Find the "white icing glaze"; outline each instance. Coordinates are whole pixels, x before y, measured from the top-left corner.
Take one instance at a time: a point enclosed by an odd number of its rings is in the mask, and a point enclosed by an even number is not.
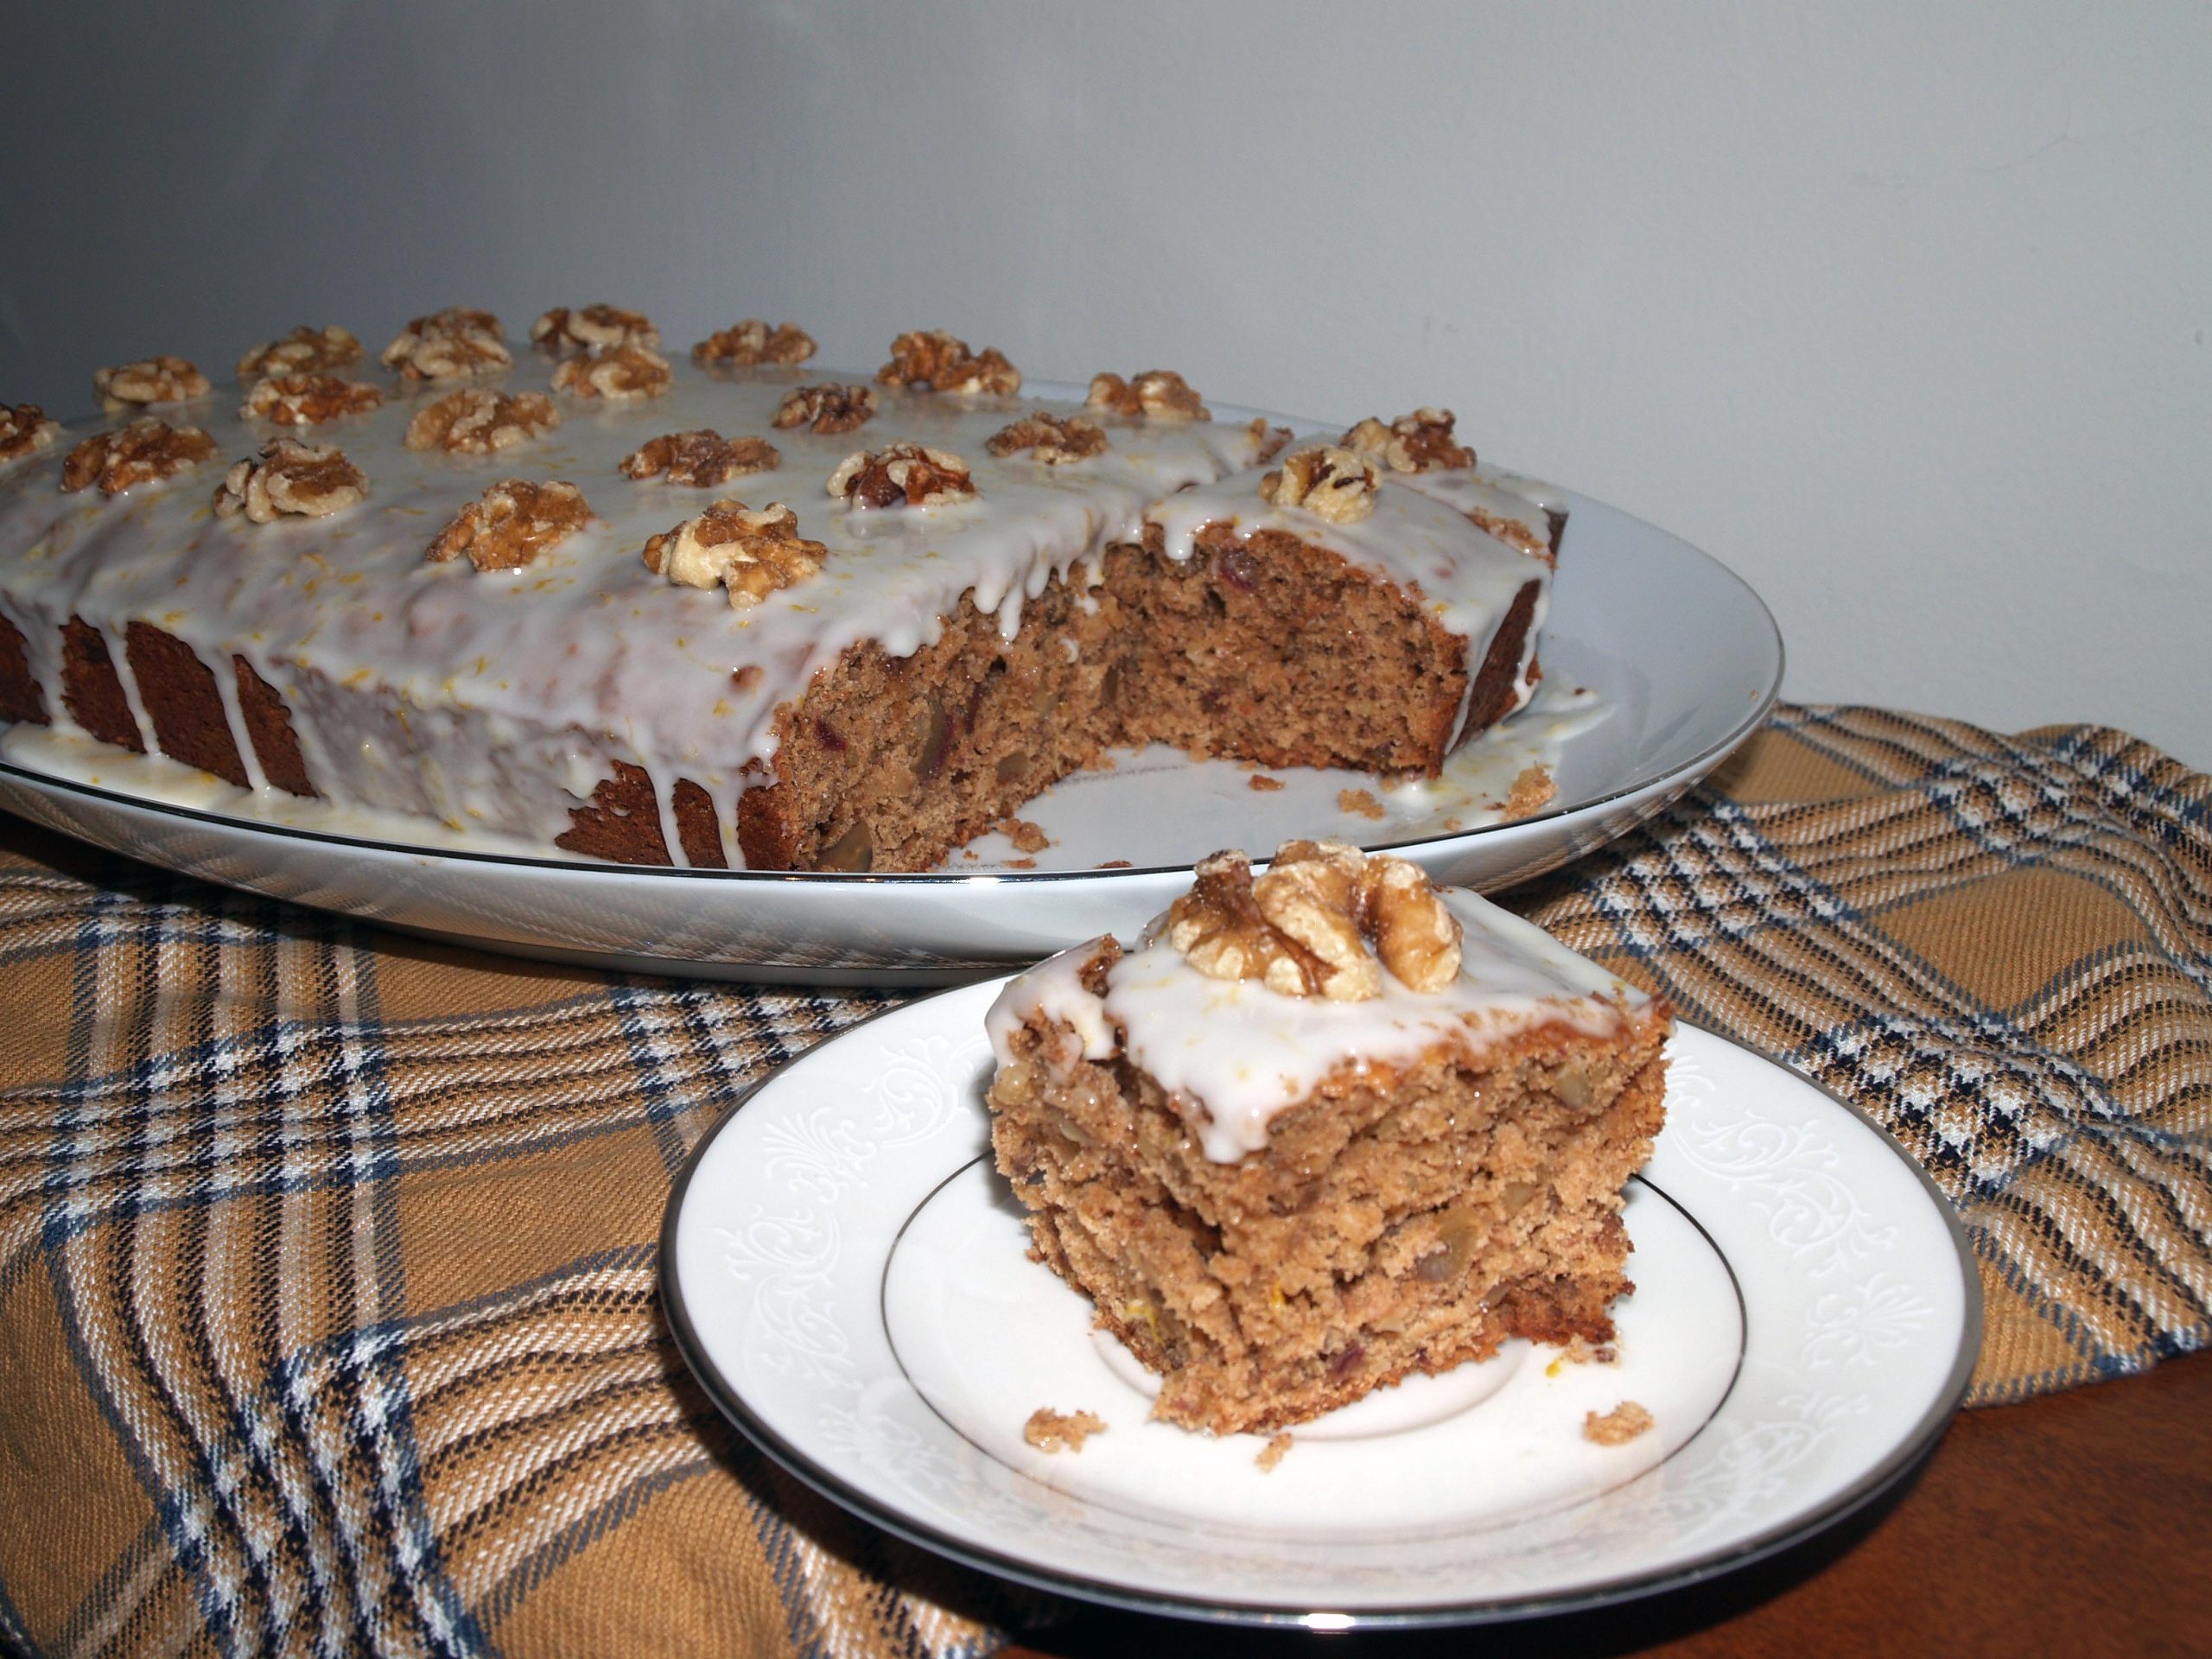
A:
[[[1083,986],[1083,973],[1104,943],[1103,936],[1062,951],[1015,977],[995,1000],[986,1016],[986,1033],[1000,1065],[1011,1058],[1011,1038],[1033,1009],[1073,1029],[1080,1041],[1084,1058],[1097,1060],[1113,1056],[1117,1040],[1102,1001]]]
[[[1253,471],[1179,493],[1148,509],[1145,518],[1163,530],[1165,555],[1180,563],[1192,557],[1198,532],[1210,524],[1228,523],[1242,540],[1264,530],[1281,531],[1331,551],[1393,584],[1419,591],[1430,614],[1449,632],[1467,639],[1467,683],[1452,730],[1454,743],[1464,735],[1477,674],[1516,597],[1532,580],[1538,585],[1535,609],[1518,657],[1511,712],[1525,706],[1535,687],[1529,672],[1549,600],[1548,570],[1544,562],[1490,536],[1470,536],[1464,506],[1426,492],[1381,489],[1370,516],[1351,524],[1336,524],[1304,511],[1270,505],[1258,493],[1262,473]],[[1543,524],[1541,511],[1523,501],[1519,509]],[[1411,482],[1406,475],[1389,474],[1395,481]]]
[[[1385,481],[1402,486],[1463,514],[1481,514],[1516,532],[1499,537],[1511,546],[1517,537],[1523,553],[1548,552],[1551,530],[1542,501],[1508,486],[1503,477],[1470,468],[1437,469],[1414,474],[1384,473]]]
[[[1443,1043],[1457,1043],[1473,1054],[1541,1024],[1561,1023],[1598,1037],[1618,1031],[1624,1009],[1647,1006],[1649,998],[1518,918],[1469,892],[1452,889],[1443,895],[1465,929],[1462,974],[1440,993],[1415,993],[1386,972],[1382,995],[1367,1001],[1339,1002],[1281,995],[1256,981],[1222,981],[1201,974],[1153,927],[1150,938],[1109,969],[1103,999],[1085,989],[1080,976],[1098,941],[1065,951],[1015,978],[994,1002],[986,1027],[1000,1065],[1010,1058],[1010,1035],[1032,1012],[1067,1023],[1082,1037],[1085,1058],[1108,1058],[1119,1048],[1173,1096],[1210,1160],[1228,1163],[1264,1147],[1274,1116],[1312,1096],[1325,1077],[1343,1066],[1406,1062]]]
[[[408,389],[369,370],[357,375],[398,389],[381,410],[315,427],[311,441],[339,445],[370,480],[366,500],[329,518],[261,525],[215,517],[207,500],[225,467],[281,429],[241,417],[234,390],[157,412],[213,435],[220,459],[118,498],[58,493],[59,458],[96,423],[74,428],[41,460],[0,473],[0,611],[19,629],[57,728],[76,730],[59,697],[61,625],[79,614],[103,630],[142,732],[152,735],[121,645],[124,622],[140,618],[170,630],[215,671],[240,752],[261,794],[270,793],[240,723],[226,660],[238,655],[283,696],[310,775],[332,810],[396,813],[548,847],[619,759],[649,773],[668,820],[677,779],[696,780],[714,800],[734,867],[735,800],[775,752],[774,713],[853,645],[873,639],[894,658],[931,644],[965,592],[1012,637],[1025,604],[1058,573],[1080,587],[1094,581],[1106,545],[1138,537],[1147,510],[1236,499],[1261,520],[1253,434],[1240,423],[1139,423],[1085,411],[1109,429],[1112,448],[1090,462],[1058,467],[988,454],[985,439],[1025,411],[1079,407],[1028,397],[944,397],[878,388],[880,412],[856,431],[830,437],[771,427],[775,405],[792,385],[866,377],[810,368],[709,377],[681,363],[668,396],[616,409],[558,397],[564,423],[539,440],[486,457],[408,451],[401,440],[411,414],[448,388]],[[723,497],[791,505],[802,533],[830,549],[819,575],[738,612],[721,592],[675,587],[643,567],[645,540]],[[1446,626],[1469,634],[1475,661],[1515,588],[1468,525],[1408,493],[1383,518],[1412,537],[1402,550],[1299,514],[1299,528],[1372,568],[1417,581]],[[522,571],[493,575],[422,556],[435,531],[495,479],[569,479],[585,491],[594,520]],[[823,482],[847,454],[904,437],[960,454],[973,469],[981,500],[921,510],[855,511],[827,496]],[[780,468],[704,491],[624,479],[615,465],[652,435],[708,426],[767,438],[783,454]],[[551,368],[524,352],[512,372],[469,385],[542,386]],[[762,671],[742,688],[732,677],[740,667]]]

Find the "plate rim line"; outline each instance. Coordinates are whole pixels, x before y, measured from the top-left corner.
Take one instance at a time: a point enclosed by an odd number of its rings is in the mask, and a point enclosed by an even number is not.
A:
[[[1691,1433],[1656,1462],[1620,1483],[1624,1486],[1643,1478],[1686,1453],[1722,1413],[1742,1381],[1750,1341],[1751,1319],[1741,1276],[1712,1231],[1678,1199],[1639,1170],[1628,1177],[1675,1212],[1704,1243],[1724,1273],[1738,1313],[1738,1343],[1726,1384]],[[913,1395],[951,1433],[981,1458],[1020,1479],[1027,1473],[990,1449],[955,1422],[914,1377],[892,1328],[889,1289],[892,1266],[900,1243],[923,1211],[956,1181],[993,1154],[988,1146],[948,1173],[917,1202],[895,1231],[877,1277],[877,1317],[895,1365]],[[1551,1507],[1509,1515],[1468,1529],[1462,1535],[1497,1531],[1591,1501],[1586,1497]],[[1174,1525],[1172,1518],[1147,1516],[1096,1498],[1085,1499],[1069,1492],[1075,1500],[1149,1524]],[[1227,1535],[1261,1542],[1286,1541],[1281,1538],[1224,1526]],[[1446,1529],[1417,1535],[1422,1540],[1452,1535]],[[1315,1540],[1296,1535],[1287,1541],[1310,1544]]]
[[[1943,1219],[1957,1260],[1962,1291],[1960,1340],[1948,1373],[1923,1415],[1875,1465],[1815,1509],[1738,1545],[1693,1559],[1662,1576],[1608,1579],[1560,1593],[1514,1599],[1376,1610],[1291,1609],[1279,1604],[1233,1602],[1137,1589],[1041,1567],[959,1540],[893,1512],[804,1456],[757,1416],[716,1369],[708,1364],[675,1268],[677,1234],[684,1198],[707,1152],[755,1094],[818,1048],[887,1017],[1012,979],[1008,976],[936,992],[870,1014],[769,1072],[746,1090],[701,1135],[676,1177],[664,1208],[656,1266],[661,1303],[677,1350],[696,1381],[730,1422],[772,1462],[850,1515],[935,1554],[1029,1588],[1116,1609],[1224,1626],[1310,1628],[1316,1614],[1328,1615],[1332,1631],[1483,1625],[1593,1609],[1685,1588],[1775,1555],[1844,1521],[1872,1502],[1925,1460],[1961,1408],[1982,1346],[1984,1299],[1977,1256],[1957,1211],[1928,1173],[1894,1136],[1830,1089],[1771,1057],[1712,1029],[1677,1019],[1677,1025],[1775,1065],[1821,1096],[1870,1133],[1915,1177]]]

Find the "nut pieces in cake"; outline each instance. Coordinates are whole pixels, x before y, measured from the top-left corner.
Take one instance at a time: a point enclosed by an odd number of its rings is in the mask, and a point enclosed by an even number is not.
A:
[[[756,512],[735,499],[714,502],[704,512],[647,540],[642,557],[648,569],[677,584],[702,588],[724,584],[734,609],[757,606],[771,594],[804,581],[817,572],[827,550],[823,543],[799,537],[796,513],[785,503],[772,503]]]
[[[1034,461],[1053,466],[1084,461],[1103,452],[1109,443],[1103,428],[1076,416],[1063,419],[1039,410],[1007,426],[985,441],[989,454],[1002,458],[1027,450]]]
[[[601,302],[574,309],[565,307],[551,308],[532,323],[529,338],[543,351],[559,355],[571,355],[599,348],[623,346],[657,347],[661,340],[658,329],[645,315]]]
[[[842,463],[827,482],[828,493],[856,508],[928,507],[976,499],[978,493],[965,459],[955,454],[903,441],[889,444],[879,452],[856,452]]]
[[[165,355],[94,370],[94,387],[106,412],[114,413],[141,406],[185,401],[207,396],[212,389],[209,380],[194,364],[180,356]]]
[[[1197,885],[1171,906],[1167,919],[1169,943],[1201,972],[1223,980],[1258,979],[1278,994],[1338,1001],[1365,1001],[1381,994],[1382,969],[1416,992],[1434,992],[1449,984],[1460,970],[1461,929],[1421,870],[1403,860],[1366,854],[1339,841],[1285,842],[1268,870],[1255,880],[1242,852],[1217,852],[1196,866]]]
[[[404,441],[410,450],[442,448],[451,453],[480,454],[503,450],[540,435],[560,424],[561,414],[551,397],[537,391],[505,392],[485,388],[462,388],[420,408],[409,423]]]
[[[652,438],[620,463],[620,471],[634,480],[664,477],[670,484],[692,487],[715,487],[741,476],[772,470],[780,465],[780,454],[766,440],[753,436],[726,438],[710,428],[662,435]]]
[[[1125,382],[1121,376],[1106,372],[1095,376],[1087,391],[1086,404],[1129,418],[1177,421],[1206,421],[1211,416],[1198,394],[1176,372],[1157,369],[1142,372]]]
[[[813,356],[817,349],[814,339],[795,325],[786,321],[772,329],[763,320],[747,319],[713,334],[690,348],[693,360],[702,367],[750,367],[765,364],[787,365],[798,364]]]
[[[104,494],[117,495],[144,483],[166,478],[213,458],[216,452],[215,442],[204,431],[193,426],[174,429],[155,416],[142,416],[118,431],[95,435],[76,444],[64,461],[60,488],[69,493],[96,485]]]
[[[60,424],[46,416],[41,405],[28,403],[10,405],[0,402],[0,466],[53,446],[60,433]]]
[[[379,387],[320,372],[300,372],[264,378],[254,384],[240,412],[243,418],[257,418],[280,424],[318,424],[346,416],[368,412],[381,407],[385,397]]]
[[[219,517],[243,516],[254,524],[266,524],[286,516],[325,518],[361,500],[366,493],[366,479],[335,446],[315,447],[279,436],[264,446],[257,458],[236,462],[213,495],[213,506]]]
[[[334,325],[318,330],[302,324],[280,339],[263,342],[246,352],[238,361],[235,376],[243,384],[261,377],[335,371],[359,361],[365,353],[360,340],[347,329]]]
[[[512,478],[489,486],[479,501],[466,505],[426,550],[427,560],[443,563],[465,555],[480,572],[519,569],[583,525],[591,515],[581,491],[570,482],[555,480],[540,483]]]
[[[1386,425],[1372,416],[1356,423],[1339,440],[1342,447],[1399,473],[1416,474],[1441,469],[1466,469],[1475,467],[1477,457],[1472,448],[1455,442],[1453,433],[1455,417],[1452,410],[1424,406]]]
[[[601,399],[616,404],[641,401],[663,395],[672,384],[672,372],[668,359],[641,344],[594,346],[583,355],[570,357],[563,361],[554,375],[554,387],[580,399]]]
[[[1281,468],[1264,475],[1260,490],[1263,499],[1278,506],[1301,508],[1332,523],[1351,524],[1363,520],[1372,512],[1381,477],[1372,464],[1349,449],[1330,446],[1303,449],[1288,454]]]
[[[827,383],[793,389],[783,397],[771,423],[780,430],[805,425],[818,435],[835,435],[855,429],[871,418],[878,410],[876,394],[870,386]]]
[[[892,343],[892,359],[879,369],[875,378],[880,384],[958,394],[994,393],[1010,395],[1018,392],[1023,381],[1020,371],[995,348],[987,348],[979,356],[971,353],[966,343],[944,330],[905,332]]]
[[[410,381],[436,381],[460,378],[512,366],[512,358],[504,343],[499,321],[492,313],[465,308],[452,308],[412,319],[384,351],[381,360]]]

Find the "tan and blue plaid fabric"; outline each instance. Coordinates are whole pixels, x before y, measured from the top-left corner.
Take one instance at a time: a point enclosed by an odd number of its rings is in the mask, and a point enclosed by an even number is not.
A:
[[[1027,1603],[843,1518],[750,1451],[689,1382],[656,1308],[654,1241],[672,1173],[706,1125],[772,1066],[881,1006],[883,999],[620,978],[453,951],[131,866],[0,819],[0,1643],[39,1653],[313,1650],[947,1655],[984,1652]],[[1573,944],[1667,992],[1682,1014],[1772,1053],[1860,1105],[1920,1157],[1961,1211],[1980,1255],[1989,1310],[1976,1402],[2004,1401],[2131,1370],[2203,1344],[2212,1326],[2212,781],[2114,732],[2074,728],[2005,739],[1957,724],[1867,709],[1786,708],[1735,762],[1649,829],[1515,897]]]

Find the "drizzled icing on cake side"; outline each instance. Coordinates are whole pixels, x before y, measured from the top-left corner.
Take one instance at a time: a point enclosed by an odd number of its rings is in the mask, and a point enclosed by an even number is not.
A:
[[[1463,929],[1461,972],[1440,992],[1418,993],[1386,974],[1381,995],[1346,1002],[1285,995],[1253,979],[1222,980],[1198,971],[1155,923],[1141,943],[1108,969],[1103,998],[1086,988],[1084,971],[1098,953],[1099,940],[1067,950],[1014,978],[992,1006],[986,1027],[999,1064],[1010,1060],[1012,1035],[1032,1014],[1068,1025],[1082,1040],[1084,1058],[1103,1060],[1121,1051],[1174,1097],[1210,1160],[1228,1163],[1264,1147],[1274,1117],[1312,1096],[1327,1077],[1344,1067],[1406,1062],[1447,1043],[1477,1054],[1544,1024],[1562,1024],[1595,1037],[1609,1036],[1650,999],[1529,924],[1470,893],[1452,889],[1442,896]]]

